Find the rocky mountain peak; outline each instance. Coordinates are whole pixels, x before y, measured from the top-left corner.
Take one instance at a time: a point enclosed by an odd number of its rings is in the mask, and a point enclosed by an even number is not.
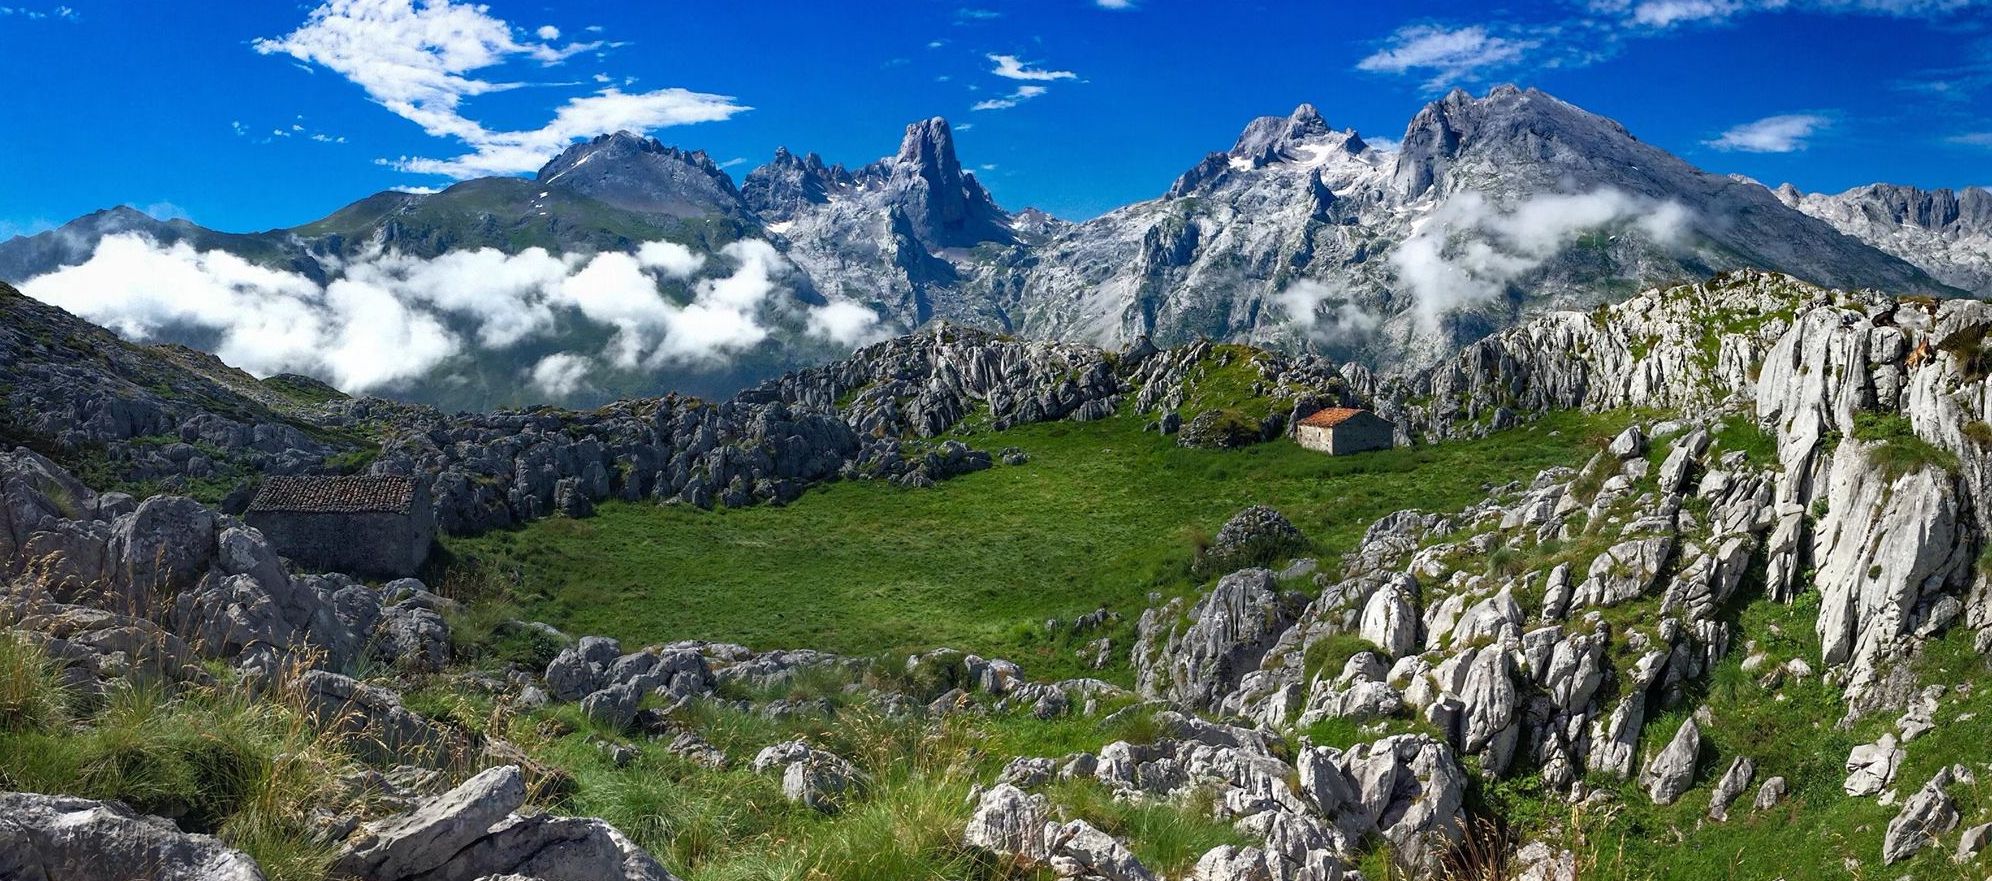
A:
[[[1506,84],[1491,89],[1485,97],[1476,99],[1460,88],[1423,108],[1406,127],[1394,182],[1402,196],[1415,199],[1433,189],[1461,155],[1471,151],[1527,162],[1544,162],[1560,154],[1580,156],[1593,161],[1625,162],[1666,155],[1643,145],[1636,152],[1628,148],[1638,140],[1614,120],[1578,108],[1539,90]]]
[[[1336,130],[1329,125],[1314,105],[1303,103],[1287,116],[1262,116],[1249,121],[1229,151],[1210,153],[1177,179],[1165,195],[1170,199],[1209,190],[1232,178],[1233,174],[1285,163],[1304,162],[1315,166],[1338,155],[1359,156],[1370,147],[1354,130]]]
[[[743,213],[741,199],[730,178],[701,150],[686,151],[628,131],[620,131],[571,146],[540,169],[535,178],[541,184],[560,187],[627,210],[680,217],[697,217],[709,214],[736,215]]]
[[[922,165],[934,165],[959,169],[951,127],[945,118],[937,116],[909,124],[906,128],[897,156],[898,162]]]
[[[778,147],[772,159],[748,174],[741,187],[742,197],[748,206],[764,220],[771,223],[786,222],[810,206],[826,204],[834,191],[852,185],[853,177],[842,165],[826,165],[818,153],[810,152],[799,157],[785,147]]]
[[[1857,187],[1838,194],[1805,193],[1788,183],[1774,191],[1783,204],[1825,222],[1837,230],[1916,265],[1944,283],[1981,296],[1992,295],[1992,194],[1978,188],[1928,190],[1907,186],[1879,183]]]
[[[1256,118],[1247,125],[1227,155],[1248,161],[1255,167],[1295,158],[1293,148],[1298,145],[1334,133],[1315,107],[1310,104],[1302,104],[1286,117],[1266,116]]]
[[[965,172],[957,156],[952,131],[945,118],[934,117],[908,124],[897,155],[867,167],[858,176],[883,187],[893,208],[903,213],[922,242],[931,249],[966,247],[989,241],[1013,242],[1007,217],[971,173]]]

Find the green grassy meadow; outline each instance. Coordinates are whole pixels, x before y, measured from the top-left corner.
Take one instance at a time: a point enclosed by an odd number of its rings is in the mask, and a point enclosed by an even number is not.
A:
[[[1127,415],[1089,424],[1047,423],[963,437],[980,448],[1021,447],[1032,461],[949,479],[930,489],[905,489],[867,480],[821,486],[788,506],[711,511],[646,503],[604,504],[592,519],[547,519],[520,529],[449,541],[446,584],[498,585],[527,614],[579,634],[603,634],[638,643],[691,639],[734,641],[762,649],[808,647],[862,656],[948,646],[1013,658],[1035,677],[1079,672],[1071,647],[1045,636],[1044,620],[1073,618],[1106,604],[1123,614],[1128,633],[1151,592],[1186,593],[1195,587],[1189,568],[1198,547],[1240,508],[1257,503],[1273,505],[1296,523],[1326,560],[1350,549],[1376,518],[1407,507],[1451,512],[1484,496],[1486,485],[1529,479],[1545,466],[1578,464],[1630,418],[1622,414],[1559,413],[1534,424],[1480,440],[1331,458],[1282,440],[1231,451],[1184,449]]]

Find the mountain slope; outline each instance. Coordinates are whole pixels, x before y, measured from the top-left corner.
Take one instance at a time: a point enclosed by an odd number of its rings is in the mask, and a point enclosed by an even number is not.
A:
[[[903,327],[915,327],[937,316],[987,326],[1006,326],[1005,317],[964,288],[962,273],[976,255],[1016,243],[1010,219],[959,160],[950,124],[938,117],[908,125],[897,152],[852,172],[838,166],[825,167],[815,153],[799,159],[785,149],[748,175],[744,189],[755,212],[772,221],[767,229],[780,235],[788,256],[826,292],[875,302]]]
[[[579,406],[676,389],[718,395],[939,318],[1032,337],[1123,345],[1145,337],[1165,346],[1206,338],[1322,353],[1405,374],[1542,310],[1613,302],[1653,283],[1701,279],[1729,269],[1770,268],[1819,284],[1949,296],[1992,283],[1986,196],[1873,189],[1858,203],[1774,194],[1751,182],[1710,174],[1636,138],[1617,123],[1534,90],[1502,86],[1477,99],[1458,90],[1420,110],[1393,151],[1330,124],[1312,105],[1250,121],[1230,148],[1196,162],[1159,196],[1078,224],[999,206],[957,155],[953,129],[939,117],[909,124],[894,154],[854,169],[783,149],[736,185],[707,155],[621,132],[573,145],[530,178],[471,179],[434,194],[382,192],[301,227],[237,236],[115,208],[40,235],[0,242],[0,276],[33,281],[92,260],[106,241],[126,241],[123,252],[180,247],[170,266],[92,275],[124,286],[64,300],[124,331],[219,351],[228,338],[229,316],[177,314],[166,284],[203,253],[223,252],[284,274],[245,286],[226,276],[207,288],[264,293],[332,331],[366,324],[336,310],[335,284],[359,280],[405,310],[413,323],[382,343],[414,359],[398,374],[335,368],[308,353],[253,368],[310,371],[356,390],[386,391],[451,408],[485,409],[548,399]],[[640,270],[575,280],[603,255],[637,257]],[[344,346],[331,331],[315,349]]]
[[[1838,230],[1919,267],[1948,285],[1983,296],[1992,296],[1992,193],[1976,188],[1954,191],[1947,189],[1928,190],[1888,184],[1870,184],[1835,195],[1802,193],[1787,183],[1775,192],[1784,203],[1832,225]]]
[[[1168,342],[1201,335],[1313,344],[1397,369],[1420,365],[1548,305],[1587,306],[1662,280],[1704,277],[1727,268],[1781,268],[1815,283],[1931,293],[1951,292],[1921,270],[1788,208],[1764,189],[1701,171],[1635,138],[1614,122],[1535,91],[1501,86],[1479,100],[1457,90],[1414,117],[1395,156],[1369,149],[1354,132],[1334,132],[1309,105],[1286,117],[1255,120],[1226,154],[1214,154],[1189,171],[1162,197],[1078,225],[1038,250],[1018,296],[1021,330],[1033,334],[1114,341],[1149,335]]]

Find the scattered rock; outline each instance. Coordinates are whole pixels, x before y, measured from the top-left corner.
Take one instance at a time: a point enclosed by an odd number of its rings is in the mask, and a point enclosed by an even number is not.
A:
[[[155,881],[263,881],[264,876],[251,858],[210,836],[185,833],[168,820],[136,814],[122,803],[14,792],[0,792],[0,878],[24,881],[127,881],[141,877]]]

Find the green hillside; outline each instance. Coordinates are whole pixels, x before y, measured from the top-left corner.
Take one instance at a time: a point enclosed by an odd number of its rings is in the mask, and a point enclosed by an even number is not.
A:
[[[1269,504],[1289,516],[1327,561],[1348,550],[1375,519],[1407,507],[1450,512],[1485,496],[1485,486],[1529,479],[1546,466],[1579,464],[1630,417],[1562,412],[1532,425],[1479,440],[1332,458],[1283,440],[1233,451],[1186,449],[1127,415],[1091,424],[1049,423],[963,437],[982,449],[1019,446],[1032,460],[959,477],[915,491],[872,481],[848,481],[819,488],[789,506],[707,511],[646,503],[605,505],[587,520],[547,519],[521,529],[446,541],[453,560],[440,582],[457,593],[509,593],[527,614],[576,633],[606,634],[637,643],[692,639],[741,642],[758,649],[805,647],[862,655],[948,646],[1018,660],[1034,678],[1080,674],[1072,645],[1043,638],[1046,618],[1070,619],[1104,605],[1122,613],[1127,637],[1150,592],[1190,593],[1192,555],[1234,512],[1253,504]]]

